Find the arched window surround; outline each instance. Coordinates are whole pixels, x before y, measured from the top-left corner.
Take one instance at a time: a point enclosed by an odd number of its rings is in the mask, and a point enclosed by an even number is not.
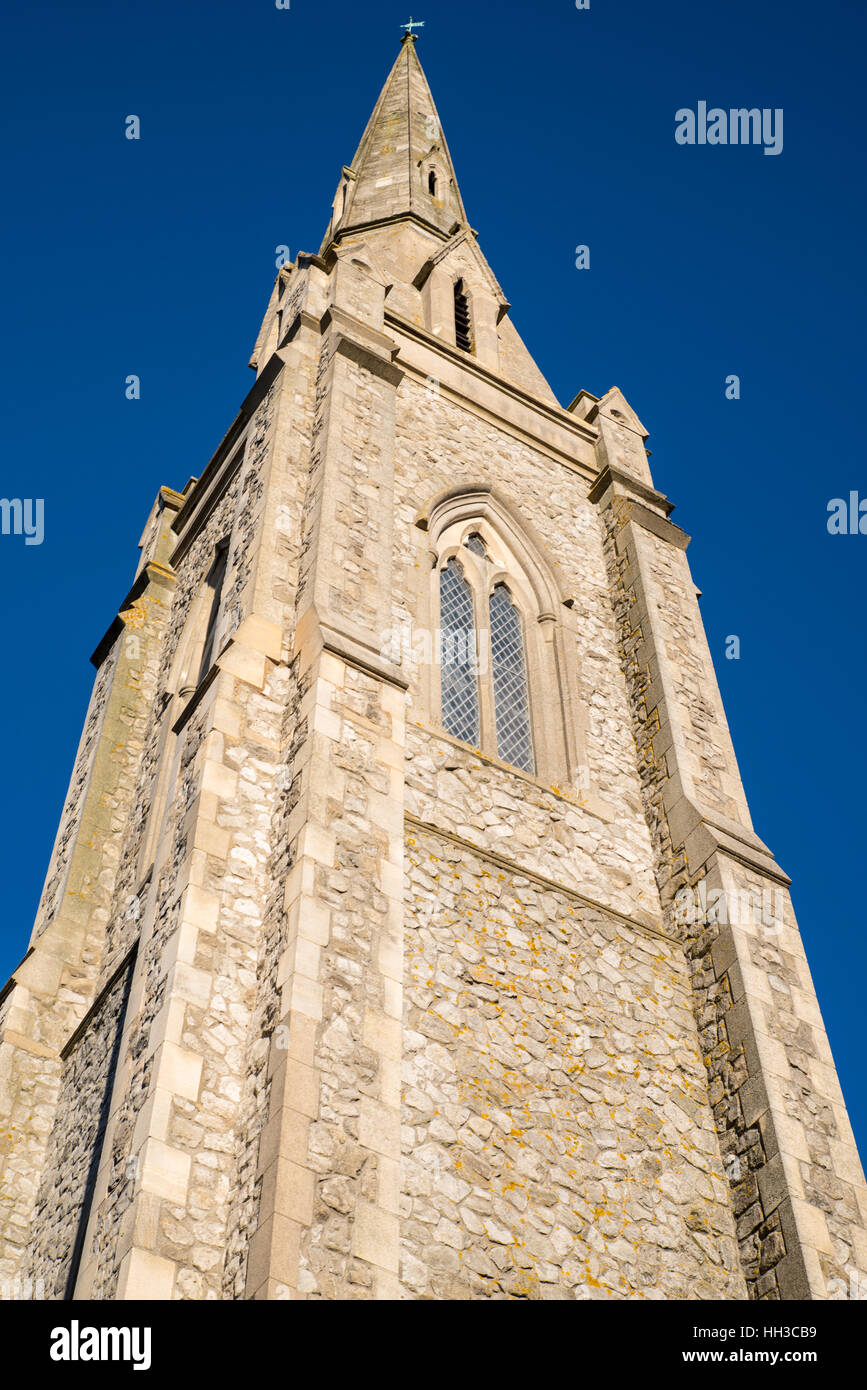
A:
[[[498,584],[504,585],[521,616],[536,777],[565,789],[580,790],[588,787],[586,746],[587,718],[580,692],[573,615],[540,539],[520,513],[491,485],[453,489],[439,496],[415,523],[428,532],[431,565],[426,592],[420,596],[432,632],[439,629],[439,575],[449,559],[457,558],[473,591],[479,672],[480,720],[480,751],[497,759],[497,735],[492,686],[488,599]],[[423,698],[434,727],[442,727],[440,671],[432,661],[423,668]],[[465,544],[474,533],[481,537],[487,553],[482,558]]]

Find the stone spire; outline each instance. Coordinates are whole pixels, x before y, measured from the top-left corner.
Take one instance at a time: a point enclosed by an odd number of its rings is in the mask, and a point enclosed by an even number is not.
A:
[[[450,156],[430,89],[417,55],[415,36],[405,35],[399,53],[370,118],[351,166],[344,167],[334,201],[332,219],[322,247],[360,229],[410,218],[445,238],[468,223]]]

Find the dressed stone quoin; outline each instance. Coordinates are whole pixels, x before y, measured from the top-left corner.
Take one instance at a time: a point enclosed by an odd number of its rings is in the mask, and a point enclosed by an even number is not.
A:
[[[686,560],[687,539],[651,478],[643,425],[617,387],[560,405],[511,321],[508,302],[471,228],[417,48],[414,20],[351,163],[342,168],[323,245],[280,268],[251,361],[257,379],[211,461],[179,491],[163,485],[145,524],[137,576],[95,653],[96,680],[29,950],[0,1001],[0,1282],[6,1295],[55,1299],[823,1299],[849,1296],[867,1276],[864,1180],[782,870],[752,827]]]

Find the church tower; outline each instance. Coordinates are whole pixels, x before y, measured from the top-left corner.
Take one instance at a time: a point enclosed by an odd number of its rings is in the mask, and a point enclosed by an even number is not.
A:
[[[561,407],[511,322],[508,302],[471,226],[413,36],[406,36],[352,162],[341,170],[323,245],[280,269],[251,360],[257,379],[207,468],[180,491],[162,486],[143,530],[137,576],[93,657],[97,676],[29,950],[0,997],[0,1284],[50,1299],[823,1299],[843,1296],[867,1269],[867,1191],[782,870],[752,827],[686,559],[687,540],[650,475],[644,427],[617,386]]]

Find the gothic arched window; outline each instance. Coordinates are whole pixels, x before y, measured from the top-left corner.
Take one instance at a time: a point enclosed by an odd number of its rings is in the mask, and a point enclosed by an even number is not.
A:
[[[440,573],[440,654],[442,677],[442,719],[444,727],[455,737],[474,745],[479,744],[479,702],[473,594],[459,562],[451,557]]]
[[[455,737],[496,754],[500,759],[526,772],[536,772],[523,618],[509,586],[505,583],[501,559],[493,554],[479,530],[465,528],[457,554],[447,552],[439,569],[440,608],[438,654],[440,673],[442,727]]]
[[[431,558],[430,588],[421,599],[432,638],[422,664],[423,696],[434,726],[514,769],[562,786],[586,785],[586,714],[579,700],[573,613],[540,539],[492,487],[482,486],[445,492],[416,523],[428,532]]]

